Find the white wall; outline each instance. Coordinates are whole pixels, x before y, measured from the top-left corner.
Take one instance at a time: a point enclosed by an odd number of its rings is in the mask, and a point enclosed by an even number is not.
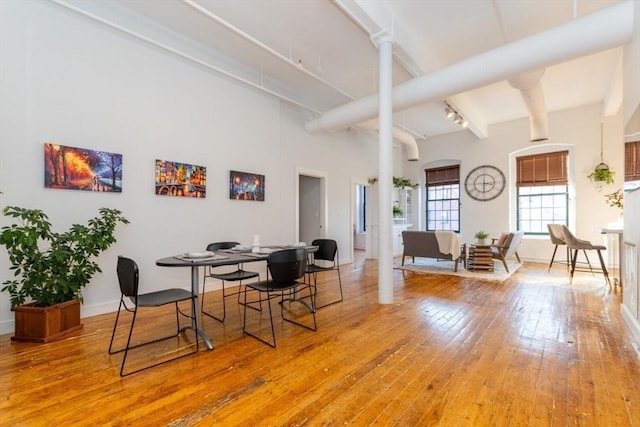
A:
[[[619,220],[619,210],[607,206],[604,195],[621,187],[624,173],[622,137],[622,115],[601,119],[602,105],[596,104],[548,114],[550,139],[543,144],[534,144],[529,141],[529,120],[524,119],[507,122],[490,126],[487,140],[479,140],[467,130],[438,137],[433,137],[420,144],[421,162],[415,165],[414,175],[424,184],[424,170],[426,164],[444,159],[461,162],[461,183],[472,168],[480,165],[487,164],[499,167],[507,177],[507,188],[497,199],[485,202],[473,200],[462,189],[461,202],[461,233],[463,241],[471,242],[476,231],[483,229],[496,238],[501,232],[515,229],[515,184],[515,157],[527,149],[552,150],[569,149],[574,170],[572,191],[575,196],[575,210],[571,227],[579,237],[599,243],[606,241],[597,229]],[[600,122],[604,121],[604,160],[616,173],[616,184],[605,187],[601,192],[586,177],[600,161]],[[548,262],[554,248],[547,237],[526,237],[519,251],[520,256],[528,260]],[[419,229],[426,228],[423,220]]]
[[[117,229],[118,242],[98,259],[104,273],[96,275],[84,293],[83,317],[116,310],[119,294],[115,271],[116,255],[132,256],[140,265],[143,291],[172,286],[189,287],[189,270],[156,267],[155,259],[187,251],[201,250],[211,241],[230,240],[251,243],[253,234],[259,234],[263,243],[289,243],[295,240],[295,167],[326,171],[328,175],[328,205],[327,236],[339,241],[341,254],[350,254],[350,181],[377,175],[377,146],[368,139],[349,132],[310,136],[302,128],[310,115],[246,87],[68,11],[50,2],[0,2],[0,95],[0,198],[0,204],[39,208],[48,213],[57,231],[77,222],[83,223],[103,207],[119,208],[132,223]],[[48,141],[71,146],[122,153],[123,157],[123,192],[119,195],[43,188],[43,143]],[[170,160],[207,166],[207,199],[172,198],[154,195],[154,159]],[[228,200],[229,169],[266,175],[266,202]],[[0,333],[13,332],[13,319],[7,294],[0,294]],[[5,249],[0,250],[0,283],[12,277]],[[0,227],[9,223],[7,218],[0,216]]]
[[[635,26],[634,36],[630,44],[625,47],[623,60],[624,86],[624,98],[623,105],[625,126],[628,126],[629,133],[637,131],[637,123],[639,123],[637,116],[640,112],[640,66],[640,1],[634,0]],[[638,218],[640,218],[640,190],[636,189],[633,193],[625,193],[624,241],[634,245],[640,249],[640,228]],[[634,333],[637,343],[640,343],[640,318],[633,311],[633,306],[637,306],[640,289],[640,275],[636,275],[636,283],[623,283],[624,289],[623,307],[622,314],[630,329]],[[640,255],[636,256],[635,264],[640,266]],[[631,296],[637,297],[635,302],[627,300]]]

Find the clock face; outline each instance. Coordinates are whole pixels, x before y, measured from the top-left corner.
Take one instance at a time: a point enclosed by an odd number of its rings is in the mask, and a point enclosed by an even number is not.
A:
[[[505,176],[501,170],[493,166],[487,165],[483,165],[477,167],[470,171],[465,180],[465,190],[469,196],[476,200],[483,201],[487,201],[492,200],[499,196],[505,188],[506,182]]]

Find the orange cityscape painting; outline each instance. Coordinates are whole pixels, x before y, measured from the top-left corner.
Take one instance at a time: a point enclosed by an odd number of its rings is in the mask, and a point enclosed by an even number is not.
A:
[[[155,193],[159,195],[185,197],[206,198],[206,167],[170,161],[161,160],[157,159],[155,165]]]
[[[105,192],[122,192],[122,155],[113,153],[67,146],[46,142],[44,146],[44,183],[46,188],[79,190]]]

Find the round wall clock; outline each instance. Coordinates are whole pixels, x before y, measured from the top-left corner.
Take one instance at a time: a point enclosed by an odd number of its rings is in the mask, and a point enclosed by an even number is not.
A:
[[[501,194],[506,185],[506,178],[502,171],[496,167],[489,165],[483,165],[477,167],[470,171],[465,180],[465,189],[468,195],[474,199],[480,201],[486,201],[493,200]]]

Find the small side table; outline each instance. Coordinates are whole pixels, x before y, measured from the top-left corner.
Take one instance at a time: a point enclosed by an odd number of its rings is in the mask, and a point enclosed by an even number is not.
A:
[[[493,272],[494,270],[491,246],[487,245],[470,244],[468,248],[468,252],[467,269],[471,271],[482,271]]]

